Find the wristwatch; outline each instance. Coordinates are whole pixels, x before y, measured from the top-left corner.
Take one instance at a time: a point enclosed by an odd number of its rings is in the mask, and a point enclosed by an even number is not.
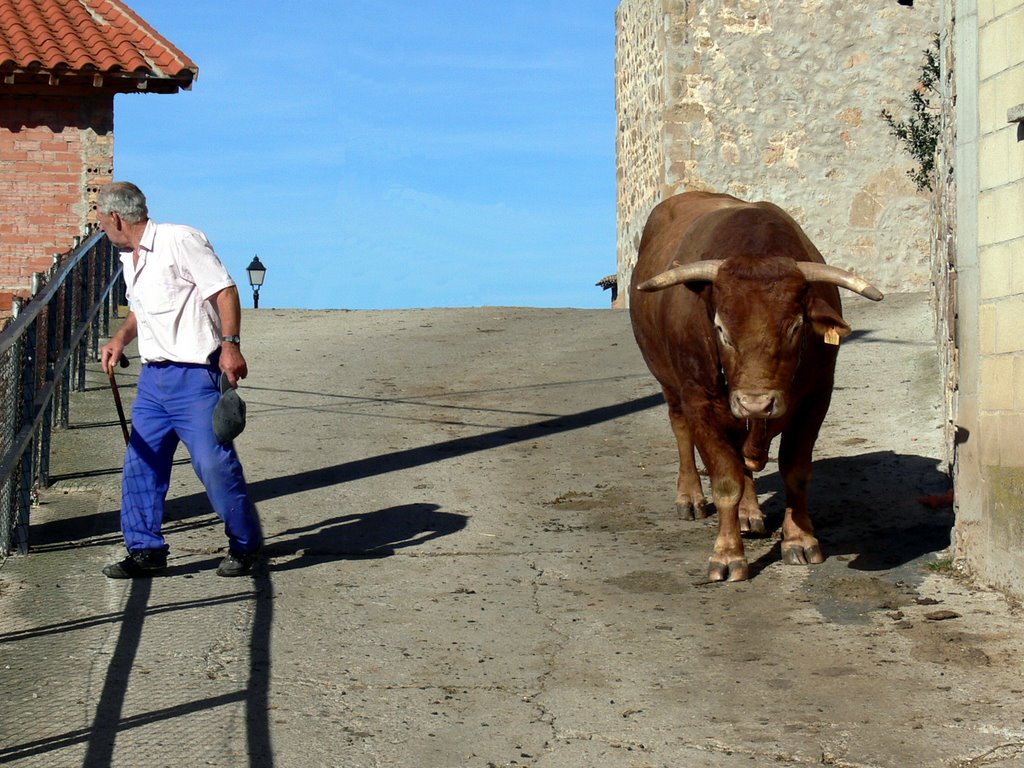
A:
[[[221,337],[221,342],[229,342],[240,346],[241,339],[239,335],[226,335]]]

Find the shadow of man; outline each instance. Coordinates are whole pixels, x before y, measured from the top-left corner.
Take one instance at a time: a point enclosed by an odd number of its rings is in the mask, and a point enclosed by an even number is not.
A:
[[[269,558],[294,558],[272,567],[272,571],[281,571],[304,567],[328,560],[378,558],[394,555],[395,550],[420,545],[430,540],[455,533],[467,526],[468,516],[440,511],[439,505],[422,503],[395,506],[364,514],[345,515],[307,526],[292,528],[268,537],[264,551]]]

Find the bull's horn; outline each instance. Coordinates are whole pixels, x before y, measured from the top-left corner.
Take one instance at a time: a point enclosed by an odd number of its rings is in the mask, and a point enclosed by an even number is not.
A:
[[[714,281],[723,260],[704,260],[672,268],[653,277],[637,286],[638,290],[649,292],[661,290],[682,283],[702,281]]]
[[[873,301],[879,301],[883,300],[883,294],[876,288],[860,277],[852,273],[831,265],[811,262],[798,262],[797,264],[808,282],[826,282],[853,291]]]

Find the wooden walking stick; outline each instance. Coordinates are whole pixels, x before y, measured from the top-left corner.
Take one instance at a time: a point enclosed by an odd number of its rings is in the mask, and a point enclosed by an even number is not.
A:
[[[108,375],[125,443],[126,447],[129,442],[129,432],[123,407],[118,388],[115,378],[113,366],[108,369]],[[119,365],[123,368],[128,367],[129,363],[127,357],[122,354],[119,361]]]

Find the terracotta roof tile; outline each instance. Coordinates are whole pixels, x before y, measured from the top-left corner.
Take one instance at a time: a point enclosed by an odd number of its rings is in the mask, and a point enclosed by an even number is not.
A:
[[[189,88],[198,71],[196,64],[120,0],[0,0],[0,85],[54,82],[102,76],[107,85],[118,90],[144,89],[166,91]]]

